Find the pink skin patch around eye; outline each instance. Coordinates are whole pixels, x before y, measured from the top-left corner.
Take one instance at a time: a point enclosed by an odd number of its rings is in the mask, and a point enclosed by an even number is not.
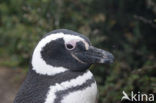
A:
[[[66,43],[65,44],[66,49],[72,50],[76,47],[76,43],[80,40],[71,40]],[[74,46],[70,49],[66,46],[69,45],[71,45]]]

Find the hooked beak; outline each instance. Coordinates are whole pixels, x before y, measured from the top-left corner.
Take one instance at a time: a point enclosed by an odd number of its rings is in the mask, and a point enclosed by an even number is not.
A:
[[[85,63],[89,64],[100,63],[113,63],[114,59],[114,56],[110,53],[104,50],[96,48],[97,47],[90,46],[88,50],[80,54],[81,53],[76,54],[79,59]]]

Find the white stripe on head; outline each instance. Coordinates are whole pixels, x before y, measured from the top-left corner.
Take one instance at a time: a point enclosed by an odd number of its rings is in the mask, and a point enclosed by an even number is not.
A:
[[[43,59],[41,55],[41,52],[44,46],[47,46],[45,45],[52,41],[60,38],[64,38],[62,39],[66,42],[64,43],[67,43],[72,40],[74,40],[78,42],[78,41],[82,41],[85,45],[86,49],[90,48],[89,47],[89,44],[82,38],[81,37],[69,34],[65,34],[61,32],[59,33],[51,34],[42,39],[38,44],[35,49],[33,53],[32,60],[32,69],[36,71],[36,73],[46,75],[53,75],[63,72],[67,71],[69,69],[59,66],[61,67],[55,67],[46,63]]]

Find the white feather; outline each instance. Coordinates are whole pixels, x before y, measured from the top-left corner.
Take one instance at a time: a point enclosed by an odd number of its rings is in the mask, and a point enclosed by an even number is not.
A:
[[[61,102],[62,103],[96,103],[96,98],[97,100],[96,96],[97,98],[97,88],[96,83],[94,83],[89,87],[85,88],[85,89],[73,92],[66,96],[65,96]]]
[[[69,81],[66,81],[59,84],[58,83],[54,85],[50,86],[49,93],[48,91],[47,97],[45,101],[45,103],[54,103],[54,101],[56,97],[55,93],[58,91],[65,90],[69,88],[79,86],[86,82],[87,80],[92,78],[92,73],[89,71],[87,71],[87,72],[80,76],[79,76],[76,78]],[[69,96],[67,96],[67,100],[65,97],[61,103],[89,103],[89,102],[84,102],[82,101],[86,101],[90,99],[91,100],[96,101],[93,99],[96,99],[97,91],[96,83],[95,83],[90,86],[92,87],[88,87],[88,89],[80,91],[74,92]],[[80,99],[79,100],[79,102],[78,101],[76,102],[69,102],[75,99],[76,100]],[[83,95],[83,96],[80,96],[80,94]],[[91,102],[90,103],[94,103],[95,102]],[[83,97],[84,95],[86,97]],[[71,100],[68,99],[70,98]],[[82,98],[79,98],[80,97]]]

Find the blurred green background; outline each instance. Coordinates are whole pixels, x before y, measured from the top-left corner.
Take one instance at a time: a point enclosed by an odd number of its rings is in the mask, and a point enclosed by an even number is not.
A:
[[[92,67],[91,70],[94,74],[96,78],[99,90],[99,96],[98,103],[120,103],[122,95],[122,91],[125,90],[128,94],[132,91],[139,91],[145,93],[156,93],[156,0],[1,0],[0,3],[0,67],[12,69],[18,71],[24,71],[23,75],[26,74],[29,62],[33,49],[42,36],[46,33],[52,30],[62,28],[70,29],[81,33],[89,37],[93,45],[104,49],[109,51],[114,54],[115,58],[116,58],[114,64],[110,65],[97,65]],[[16,80],[21,77],[16,75],[17,76]],[[94,67],[97,69],[92,69]]]

